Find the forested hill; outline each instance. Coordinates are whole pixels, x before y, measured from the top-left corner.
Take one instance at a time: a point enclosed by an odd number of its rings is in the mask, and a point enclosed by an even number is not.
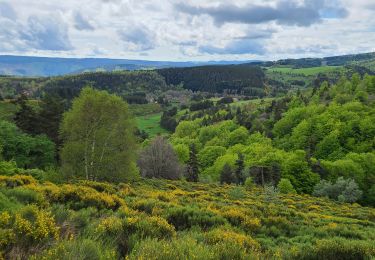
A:
[[[294,68],[307,68],[311,67],[330,66],[341,66],[370,61],[373,61],[375,58],[375,52],[371,52],[373,53],[369,53],[355,54],[349,55],[335,56],[320,58],[311,58],[289,59],[282,59],[277,61],[271,62],[270,61],[266,62],[259,62],[255,64],[265,66],[291,66]]]
[[[253,66],[225,65],[221,66],[206,66],[176,69],[128,71],[106,72],[94,72],[55,77],[41,78],[32,78],[0,77],[0,95],[7,99],[11,99],[18,94],[25,92],[30,96],[38,98],[42,92],[54,93],[66,99],[71,99],[77,96],[82,88],[86,86],[91,86],[97,89],[101,89],[125,97],[129,102],[129,98],[136,101],[142,103],[147,95],[159,94],[167,90],[184,89],[195,91],[218,93],[226,92],[246,95],[253,97],[261,97],[265,96],[265,74],[261,68]],[[274,93],[279,93],[275,89]]]
[[[186,68],[173,68],[161,69],[157,71],[165,78],[167,84],[172,84],[174,85],[183,84],[185,88],[195,91],[222,92],[226,90],[238,93],[244,93],[248,95],[255,96],[263,93],[263,91],[265,80],[265,76],[260,67],[249,65],[228,65],[226,66],[205,66]]]

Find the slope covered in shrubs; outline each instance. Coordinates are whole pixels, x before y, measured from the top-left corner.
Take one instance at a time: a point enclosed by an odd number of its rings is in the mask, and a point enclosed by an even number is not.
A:
[[[282,194],[273,188],[262,189],[253,185],[247,181],[245,186],[194,183],[151,179],[116,185],[89,181],[66,184],[41,183],[30,176],[15,175],[0,177],[0,258],[63,259],[114,259],[119,258],[138,259],[239,259],[276,258],[301,259],[362,259],[375,257],[375,210],[354,204],[341,203],[326,199],[297,194],[284,189]]]

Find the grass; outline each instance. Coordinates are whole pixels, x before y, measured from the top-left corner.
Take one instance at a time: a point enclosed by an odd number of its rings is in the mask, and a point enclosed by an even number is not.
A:
[[[143,116],[140,116],[136,117],[136,120],[138,128],[148,133],[150,138],[151,138],[159,134],[168,134],[169,132],[165,129],[160,126],[160,121],[162,113],[156,113],[154,114],[147,115]]]
[[[268,70],[272,72],[288,73],[297,74],[301,74],[306,76],[310,76],[315,75],[319,73],[324,73],[336,71],[340,70],[344,67],[340,66],[322,66],[318,67],[304,68],[296,69],[288,67],[273,67]]]
[[[149,103],[147,104],[133,104],[129,105],[129,109],[131,113],[135,116],[142,116],[159,113],[162,111],[160,104],[154,103]]]

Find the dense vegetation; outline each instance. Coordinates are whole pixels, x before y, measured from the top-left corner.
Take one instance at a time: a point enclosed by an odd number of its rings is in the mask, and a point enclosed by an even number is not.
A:
[[[255,187],[221,186],[214,184],[195,184],[191,182],[144,180],[130,184],[112,185],[105,183],[85,181],[74,184],[63,184],[41,183],[29,176],[15,175],[17,176],[1,176],[0,203],[1,214],[0,223],[0,249],[4,257],[12,258],[51,259],[113,259],[126,257],[130,259],[239,259],[273,258],[294,259],[369,259],[375,256],[375,212],[373,208],[365,208],[355,204],[340,204],[328,200],[293,194],[280,194],[268,188],[264,190]]]
[[[374,240],[375,216],[375,76],[352,73],[349,78],[345,73],[335,80],[319,79],[323,83],[298,88],[283,95],[277,95],[261,68],[246,66],[228,66],[228,70],[208,67],[154,71],[95,73],[43,79],[41,85],[1,102],[0,112],[0,257],[8,259],[112,259],[116,258],[139,259],[241,259],[264,258],[309,259],[370,259],[375,256]],[[260,75],[259,95],[269,98],[252,99],[245,89],[259,79],[248,76],[249,70]],[[158,73],[163,73],[177,82],[170,82]]]
[[[206,66],[187,68],[176,68],[162,69],[157,71],[165,78],[167,84],[177,85],[182,83],[185,88],[195,91],[200,91],[217,92],[221,93],[225,91],[232,93],[243,93],[250,96],[263,96],[264,94],[263,90],[265,78],[262,70],[258,67],[247,65],[228,65],[224,66]]]

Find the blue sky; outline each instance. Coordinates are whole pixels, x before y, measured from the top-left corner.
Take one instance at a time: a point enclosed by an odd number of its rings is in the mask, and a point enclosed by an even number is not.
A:
[[[375,51],[375,2],[371,0],[217,0],[153,0],[48,0],[0,0],[0,54],[66,57],[102,57],[159,60],[246,60],[250,59],[273,60],[283,58],[316,57]]]

